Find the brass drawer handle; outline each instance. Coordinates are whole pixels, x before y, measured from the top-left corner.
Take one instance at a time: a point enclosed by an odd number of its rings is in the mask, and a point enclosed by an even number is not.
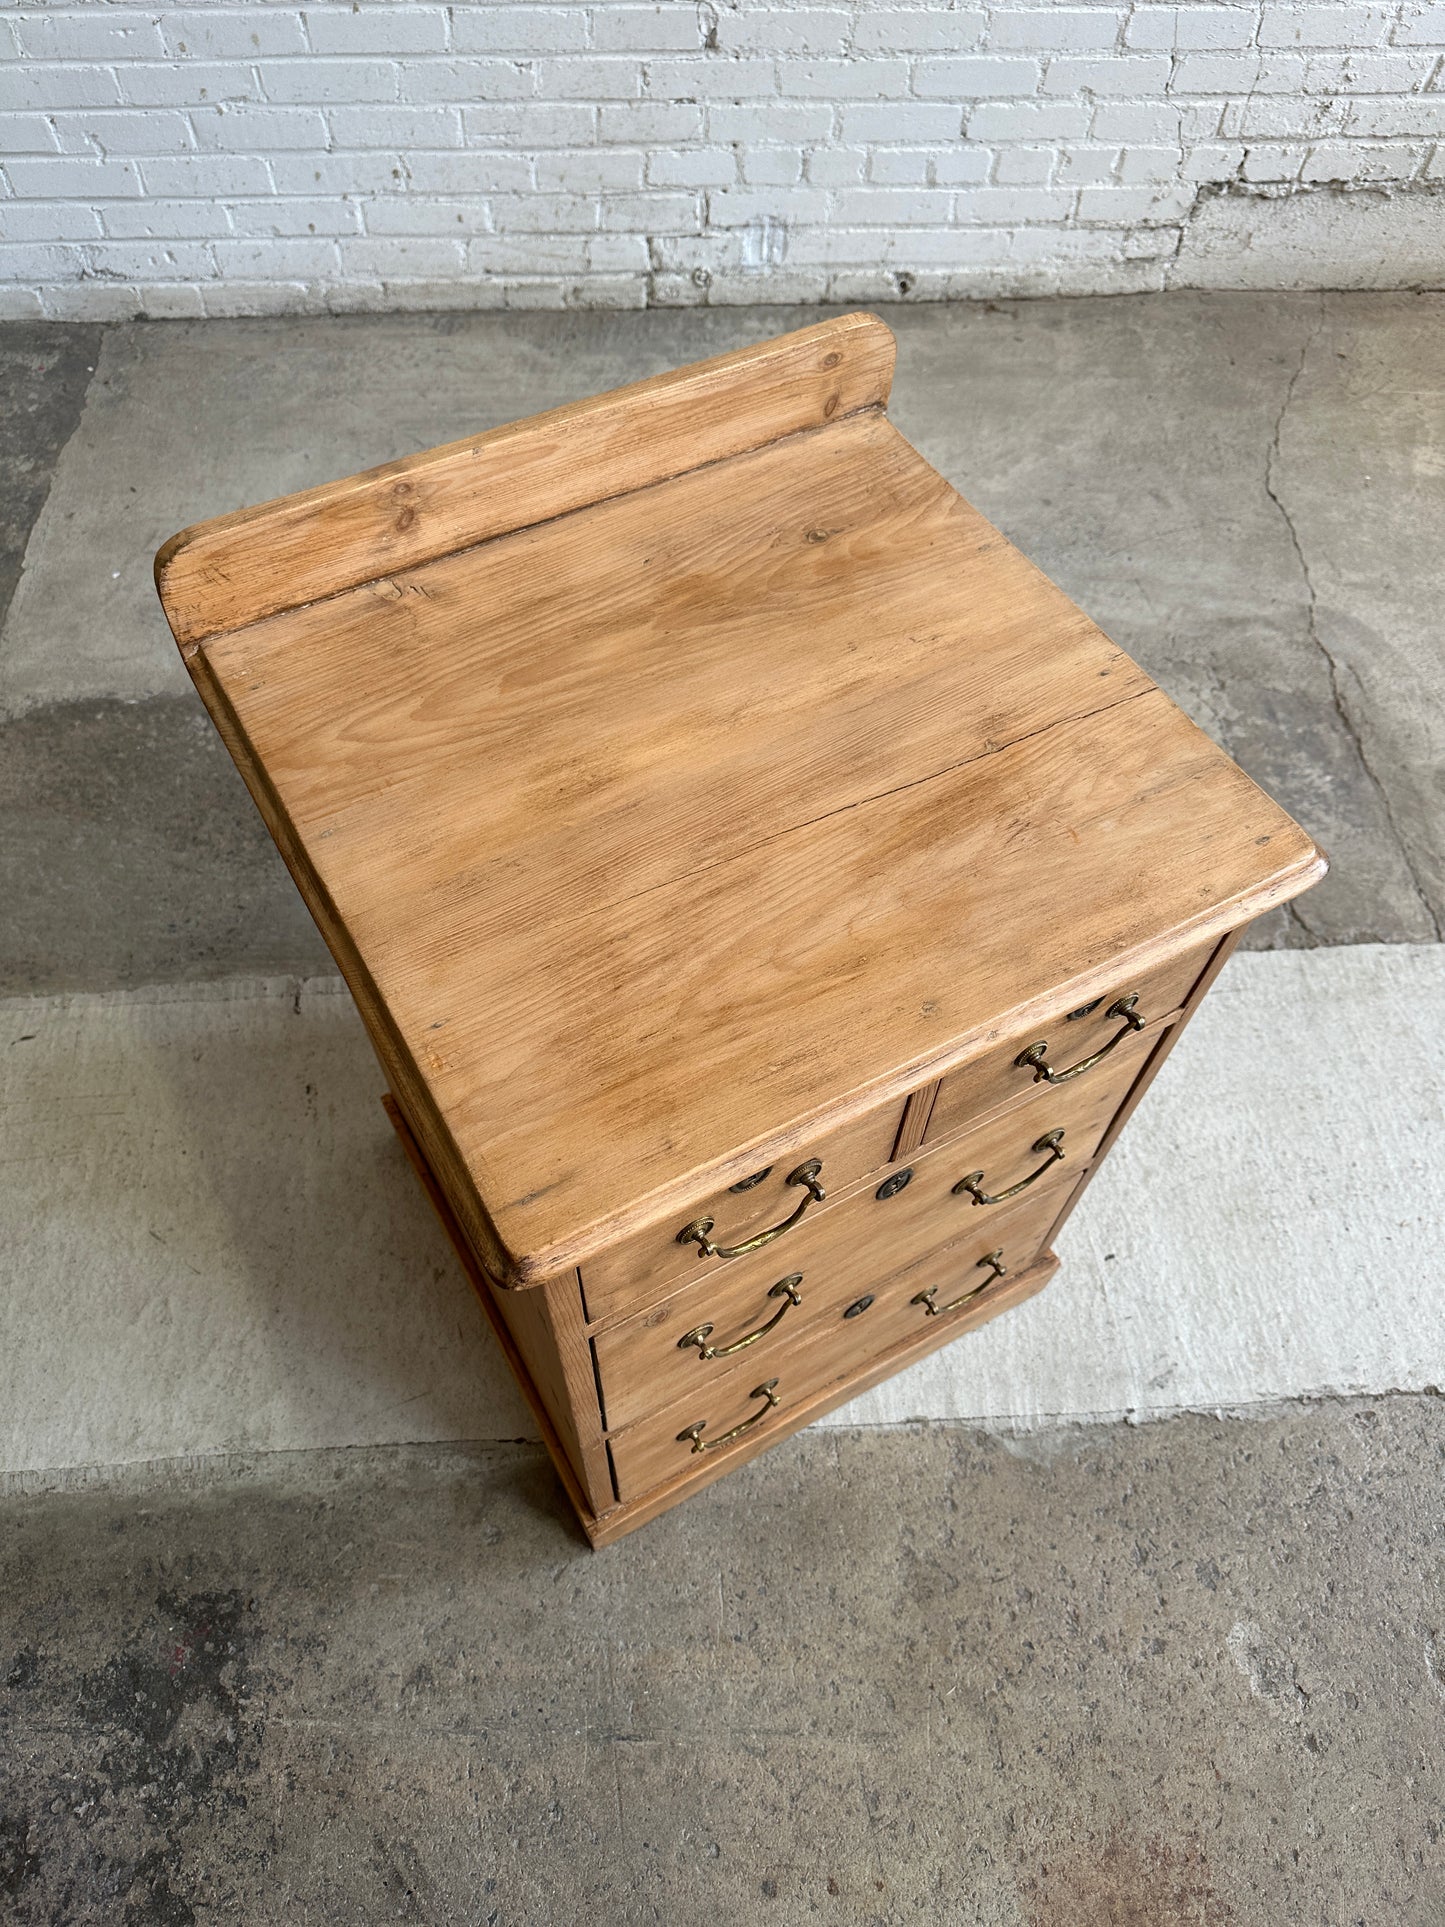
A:
[[[691,1453],[696,1454],[721,1447],[734,1440],[765,1418],[771,1410],[777,1408],[780,1402],[776,1394],[777,1378],[772,1378],[749,1393],[750,1398],[766,1400],[762,1408],[714,1440],[704,1441],[700,1436],[706,1426],[707,1420],[698,1421],[677,1434],[677,1442],[691,1442]]]
[[[1083,1074],[1097,1065],[1126,1037],[1145,1028],[1146,1019],[1137,1012],[1138,993],[1131,993],[1114,1002],[1104,1014],[1109,1018],[1118,1017],[1124,1019],[1124,1027],[1093,1054],[1064,1070],[1055,1070],[1043,1061],[1049,1046],[1047,1039],[1033,1044],[1014,1060],[1017,1067],[1034,1070],[1034,1083],[1042,1081],[1057,1085]]]
[[[940,1307],[935,1302],[938,1287],[931,1287],[913,1297],[909,1303],[923,1306],[926,1316],[933,1317],[949,1313],[970,1302],[999,1278],[1006,1276],[1002,1247],[986,1255],[977,1262],[978,1267],[990,1270],[990,1276],[971,1288],[949,1303]]]
[[[794,1273],[779,1280],[767,1293],[769,1299],[782,1297],[784,1302],[773,1316],[764,1324],[727,1346],[710,1346],[706,1342],[714,1330],[712,1323],[704,1323],[678,1340],[678,1348],[683,1350],[696,1345],[701,1361],[728,1357],[753,1344],[773,1330],[780,1323],[790,1306],[801,1306],[802,1300],[799,1288],[802,1282],[802,1273]]]
[[[807,1193],[792,1214],[782,1222],[735,1246],[727,1247],[714,1244],[710,1237],[715,1221],[710,1217],[699,1218],[686,1226],[677,1234],[677,1243],[697,1242],[700,1256],[732,1259],[763,1247],[794,1227],[802,1218],[810,1202],[823,1202],[827,1194],[819,1180],[822,1166],[819,1160],[810,1160],[796,1168],[786,1179],[786,1184],[802,1186]]]
[[[1059,1127],[1036,1140],[1030,1149],[1035,1153],[1048,1153],[1045,1163],[1010,1187],[994,1195],[985,1194],[981,1187],[985,1173],[981,1170],[968,1174],[952,1187],[953,1194],[968,1193],[976,1205],[994,1205],[1018,1195],[1045,1174],[1055,1161],[1061,1161],[1066,1155],[1061,1144],[1066,1131]]]

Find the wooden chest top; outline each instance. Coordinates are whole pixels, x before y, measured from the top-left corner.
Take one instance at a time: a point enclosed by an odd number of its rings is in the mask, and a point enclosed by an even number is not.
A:
[[[508,1282],[528,1283],[579,1261],[633,1225],[765,1163],[770,1149],[937,1076],[1072,987],[1082,1003],[1121,962],[1200,942],[1294,894],[1322,868],[1315,846],[1107,637],[928,466],[885,417],[893,338],[875,317],[854,316],[177,536],[157,562],[163,600],[191,668],[404,1089],[426,1117],[449,1175],[475,1187]]]

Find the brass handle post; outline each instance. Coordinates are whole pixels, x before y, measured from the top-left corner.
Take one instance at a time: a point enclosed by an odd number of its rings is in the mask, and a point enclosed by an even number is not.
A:
[[[1126,1038],[1144,1028],[1147,1020],[1137,1012],[1138,994],[1131,993],[1114,1002],[1105,1013],[1106,1017],[1123,1019],[1123,1027],[1096,1052],[1064,1070],[1056,1070],[1044,1061],[1049,1046],[1047,1040],[1042,1040],[1030,1046],[1014,1060],[1017,1068],[1033,1069],[1033,1082],[1045,1081],[1053,1085],[1058,1085],[1082,1074],[1096,1066]]]
[[[793,1273],[779,1280],[767,1293],[769,1300],[781,1297],[784,1301],[775,1314],[762,1325],[727,1346],[711,1346],[707,1342],[714,1329],[713,1323],[704,1323],[678,1339],[678,1348],[684,1350],[696,1345],[701,1361],[732,1356],[763,1338],[779,1324],[790,1307],[802,1305],[802,1297],[799,1288],[803,1281],[802,1273]]]
[[[781,1222],[730,1248],[713,1243],[710,1235],[716,1222],[710,1217],[699,1218],[686,1225],[676,1236],[680,1244],[696,1242],[701,1257],[728,1260],[762,1248],[797,1225],[811,1202],[823,1202],[827,1195],[820,1181],[822,1166],[819,1160],[810,1160],[796,1168],[784,1181],[789,1185],[802,1187],[806,1194],[791,1215]]]
[[[765,1401],[761,1409],[713,1440],[704,1441],[701,1435],[707,1424],[706,1420],[698,1421],[677,1434],[678,1443],[690,1443],[693,1455],[724,1446],[755,1426],[781,1403],[775,1392],[779,1380],[772,1378],[754,1389],[748,1397]]]
[[[1047,1154],[1046,1161],[1021,1180],[1006,1189],[990,1196],[981,1189],[985,1174],[982,1170],[974,1171],[958,1181],[952,1188],[954,1195],[968,1193],[976,1205],[994,1205],[1016,1196],[1035,1182],[1049,1170],[1054,1162],[1062,1160],[1065,1156],[1061,1141],[1065,1134],[1064,1128],[1059,1128],[1043,1135],[1030,1148],[1036,1154]]]
[[[949,1313],[970,1302],[999,1278],[1007,1275],[1001,1248],[987,1254],[977,1261],[978,1268],[987,1269],[990,1275],[944,1306],[936,1304],[937,1287],[931,1287],[913,1297],[909,1302],[923,1307],[926,1316],[933,1317]]]

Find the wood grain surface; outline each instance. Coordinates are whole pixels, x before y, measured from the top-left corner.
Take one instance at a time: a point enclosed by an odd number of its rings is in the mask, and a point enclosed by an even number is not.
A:
[[[818,331],[606,401],[632,424],[576,445],[597,502],[536,522],[532,470],[519,461],[511,533],[453,518],[435,540],[473,545],[423,563],[351,531],[364,581],[322,594],[291,545],[301,508],[285,503],[220,532],[237,550],[203,591],[209,642],[184,642],[191,668],[356,995],[388,1076],[467,1235],[502,1286],[568,1275],[623,1239],[680,1223],[722,1188],[875,1110],[884,1112],[1019,1031],[1197,946],[1306,886],[1323,868],[1313,844],[1132,663],[909,448],[878,408],[891,349],[866,317],[852,323],[862,375],[835,408],[794,397],[796,368],[828,360]],[[239,627],[232,588],[289,569],[284,611]],[[694,470],[680,445],[651,464],[617,454],[692,419]],[[727,455],[711,422],[745,398],[747,449]],[[185,548],[161,568],[166,603],[182,639],[196,632],[172,570]]]
[[[175,636],[184,645],[388,573],[732,455],[781,436],[887,403],[896,349],[891,331],[876,317],[858,312],[312,489],[187,529],[167,542],[156,557],[157,581]]]

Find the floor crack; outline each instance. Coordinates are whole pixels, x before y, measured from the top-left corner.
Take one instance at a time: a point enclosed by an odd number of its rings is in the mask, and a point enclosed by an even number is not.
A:
[[[1307,633],[1328,667],[1332,704],[1364,771],[1374,789],[1414,891],[1438,941],[1445,939],[1445,929],[1425,890],[1396,817],[1391,797],[1372,763],[1361,734],[1346,704],[1340,666],[1320,632],[1318,598],[1309,563],[1291,514],[1276,484],[1282,429],[1311,350],[1323,324],[1323,302],[1319,316],[1301,348],[1299,359],[1287,386],[1276,420],[1266,459],[1264,481],[1265,491],[1281,517],[1299,566],[1307,598]]]

